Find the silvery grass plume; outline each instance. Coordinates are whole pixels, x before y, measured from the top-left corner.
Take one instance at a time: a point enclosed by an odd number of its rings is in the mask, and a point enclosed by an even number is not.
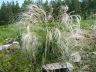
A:
[[[80,15],[71,15],[67,13],[68,9],[68,6],[62,6],[61,9],[62,13],[60,14],[62,14],[61,19],[61,23],[66,27],[64,28],[68,29],[68,32],[64,30],[63,33],[64,31],[66,35],[67,34],[69,33],[69,35],[67,36],[63,35],[63,34],[62,32],[62,36],[61,40],[62,38],[61,44],[62,50],[63,48],[63,53],[62,58],[64,59],[65,57],[65,60],[70,61],[70,57],[72,53],[76,52],[76,51],[77,50],[77,52],[81,52],[83,51],[81,51],[83,46],[81,44],[81,40],[84,39],[83,32],[81,29],[80,25],[81,17]],[[78,49],[75,48],[77,47],[78,48],[79,45],[79,51]]]
[[[65,6],[61,6],[61,11],[60,9],[61,13],[61,16],[62,14],[61,19],[61,23],[69,24],[69,18],[70,18],[68,14],[67,13],[67,12],[69,8],[67,5]]]
[[[22,40],[23,44],[22,42],[22,48],[24,52],[25,53],[29,55],[27,55],[31,60],[33,58],[34,60],[35,56],[36,51],[37,53],[38,47],[37,49],[39,42],[38,44],[38,39],[36,35],[36,34],[31,32],[30,29],[29,24],[27,27],[27,33],[24,33],[22,36]]]
[[[68,9],[69,9],[67,5],[65,6],[61,6],[61,12],[62,10],[61,15],[62,15],[61,18],[61,23],[64,24],[65,24],[65,25],[68,29],[73,29],[78,27],[80,30],[80,26],[81,16],[79,15],[70,15],[70,12],[69,14],[67,13]],[[69,30],[71,31],[73,30]]]
[[[34,27],[39,26],[40,22],[42,22],[44,20],[45,22],[46,18],[46,12],[42,9],[40,8],[36,5],[28,5],[28,11],[27,11],[24,13],[22,15],[23,18],[21,19],[22,27],[21,25],[22,29],[22,32],[21,30],[22,34],[22,49],[26,56],[27,57],[29,58],[27,59],[34,60],[36,59],[36,54],[38,54],[37,51],[38,53],[38,49],[40,45],[39,46],[40,42],[39,44],[39,38],[37,34],[35,34],[37,33],[33,31],[37,29],[35,28],[34,30]]]
[[[48,21],[52,21],[53,19],[53,15],[52,17],[53,9],[51,5],[50,8],[47,18]]]
[[[33,5],[31,4],[26,7],[28,7],[28,11],[27,9],[23,14],[22,12],[21,18],[22,16],[20,23],[21,24],[23,25],[21,27],[25,28],[25,26],[26,28],[29,23],[32,28],[32,25],[37,25],[41,23],[43,21],[47,20],[46,16],[46,12],[42,9],[36,5]]]
[[[71,54],[70,51],[73,50],[70,48],[71,46],[74,45],[74,40],[71,40],[71,41],[70,40],[68,41],[68,40],[66,40],[67,37],[64,37],[63,32],[62,31],[60,31],[60,29],[57,28],[54,28],[49,31],[47,35],[47,47],[46,47],[47,49],[46,49],[46,54],[47,54],[47,52],[49,49],[51,44],[51,49],[53,54],[55,54],[54,56],[58,56],[58,60],[62,61],[63,62],[69,61],[70,54]],[[58,54],[59,51],[59,54]],[[56,53],[57,53],[57,54]],[[60,55],[59,55],[60,54]]]
[[[58,28],[54,28],[53,30],[52,28],[52,33],[53,41],[54,41],[59,43],[61,38],[61,32]]]
[[[53,28],[52,30],[48,32],[47,36],[47,40],[48,42],[52,42],[54,44],[55,43],[58,47],[61,40],[61,31],[57,28]]]
[[[67,29],[69,29],[70,32],[70,36],[69,37],[67,37],[67,39],[66,39],[67,41],[71,41],[70,39],[72,39],[73,38],[73,40],[76,40],[72,42],[76,42],[77,43],[77,39],[79,39],[80,37],[82,38],[83,36],[82,36],[82,32],[80,27],[81,16],[80,15],[70,15],[70,14],[67,14],[67,11],[68,11],[68,6],[62,6],[61,9],[63,9],[64,10],[62,15],[62,20],[64,25],[65,24]],[[69,40],[68,40],[69,39]]]
[[[42,9],[39,7],[35,5],[29,5],[28,7],[31,13],[32,11],[33,15],[40,19],[46,20],[46,12]]]
[[[51,31],[48,31],[47,36],[47,41],[50,42],[54,42],[58,44],[59,44],[59,43],[61,39],[61,32],[58,28],[55,28],[51,29]]]

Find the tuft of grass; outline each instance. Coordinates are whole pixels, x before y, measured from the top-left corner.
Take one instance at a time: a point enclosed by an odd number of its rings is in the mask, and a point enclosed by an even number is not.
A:
[[[81,23],[81,28],[83,29],[90,30],[93,25],[95,24],[95,20],[94,20],[88,19],[90,20],[82,20]]]

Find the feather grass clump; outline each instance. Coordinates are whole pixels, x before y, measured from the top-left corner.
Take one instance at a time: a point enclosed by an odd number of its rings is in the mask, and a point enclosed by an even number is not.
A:
[[[22,47],[23,51],[27,54],[26,55],[28,54],[30,59],[31,58],[35,58],[35,53],[36,53],[38,49],[37,48],[39,44],[38,39],[38,38],[34,32],[30,32],[29,27],[28,25],[27,29],[27,33],[23,33],[22,38]]]
[[[49,25],[52,23],[48,24],[50,23],[47,21],[51,19],[51,15],[48,19],[48,17],[46,17],[52,14],[52,12],[47,15],[46,14],[46,12],[42,9],[36,5],[29,5],[28,7],[28,11],[22,14],[23,15],[23,19],[22,17],[20,24],[22,24],[21,28],[24,29],[21,31],[22,35],[22,49],[27,56],[30,60],[33,60],[32,62],[35,61],[36,65],[42,66],[41,65],[43,64],[55,62],[69,62],[73,64],[75,64],[74,61],[71,61],[70,57],[72,56],[70,55],[75,56],[77,53],[79,57],[84,52],[82,51],[83,45],[83,41],[82,39],[86,39],[85,38],[83,34],[83,32],[80,25],[81,17],[78,15],[72,15],[67,13],[68,9],[69,9],[68,6],[63,6],[61,7],[63,12],[62,11],[61,21],[57,23],[59,24],[54,24],[53,26]],[[78,62],[82,59],[80,58],[79,58]],[[87,45],[85,46],[90,47],[89,45],[87,46]],[[66,30],[67,28],[68,30],[68,31]],[[76,58],[78,58],[77,55]],[[72,59],[73,60],[75,60],[76,59]],[[73,54],[76,53],[75,55]],[[80,41],[82,40],[82,42]],[[80,53],[80,55],[78,54]],[[64,26],[66,27],[63,27]],[[80,49],[77,49],[78,48]]]
[[[28,7],[28,11],[27,11],[24,13],[22,15],[23,18],[21,20],[22,27],[21,25],[22,31],[21,30],[22,36],[22,48],[23,52],[27,55],[28,58],[32,60],[36,59],[36,55],[38,51],[38,47],[40,46],[39,39],[38,33],[37,35],[36,32],[33,31],[35,31],[34,26],[37,26],[35,25],[39,24],[40,20],[42,22],[41,18],[42,19],[45,20],[46,16],[46,14],[44,10],[40,8],[36,5],[29,5]]]

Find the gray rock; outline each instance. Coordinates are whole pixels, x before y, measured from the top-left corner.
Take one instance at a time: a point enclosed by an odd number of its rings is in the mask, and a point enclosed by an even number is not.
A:
[[[0,50],[9,49],[10,48],[11,49],[20,48],[19,42],[15,41],[13,43],[9,44],[2,45],[0,46]]]
[[[71,56],[71,60],[74,62],[80,62],[81,61],[81,57],[79,53],[80,52],[74,52],[76,53],[72,53]]]

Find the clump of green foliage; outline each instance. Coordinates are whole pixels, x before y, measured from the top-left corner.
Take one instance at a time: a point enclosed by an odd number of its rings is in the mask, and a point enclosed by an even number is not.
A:
[[[19,49],[20,50],[15,50],[15,52],[10,54],[7,54],[1,51],[0,52],[0,72],[32,72],[32,69],[30,68],[32,68],[29,61],[26,59],[25,58],[23,54],[20,52],[23,52]]]
[[[17,41],[20,41],[20,33],[18,29],[17,30],[16,26],[12,25],[7,25],[5,26],[0,26],[0,44],[5,43],[5,39],[12,38]]]

